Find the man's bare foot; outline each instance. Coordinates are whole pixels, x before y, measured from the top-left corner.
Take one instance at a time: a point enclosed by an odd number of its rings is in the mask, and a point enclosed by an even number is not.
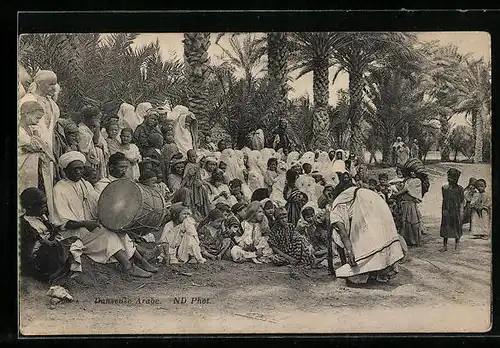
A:
[[[150,264],[150,263],[145,260],[141,262],[137,262],[137,266],[142,269],[148,272],[154,273],[158,272],[158,268],[155,267]]]
[[[447,247],[443,247],[438,250],[440,252],[444,252],[448,250]]]
[[[152,276],[152,273],[144,270],[140,268],[134,264],[131,268],[130,270],[125,271],[125,274],[130,276],[144,278],[148,278]]]

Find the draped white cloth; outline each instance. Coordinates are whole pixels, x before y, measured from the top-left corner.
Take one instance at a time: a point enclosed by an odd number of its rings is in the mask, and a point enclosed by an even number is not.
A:
[[[134,132],[137,127],[142,121],[136,114],[134,106],[130,104],[126,103],[122,103],[117,114],[118,118],[118,123],[120,130],[127,127],[132,129]]]
[[[180,152],[185,156],[190,149],[197,150],[197,121],[194,114],[186,107],[181,105],[177,105],[167,116],[167,121],[172,121],[174,126],[174,140]],[[190,120],[187,122],[188,117]]]
[[[254,150],[249,153],[248,158],[249,171],[248,176],[248,183],[249,189],[253,192],[258,189],[265,187],[263,174],[259,165],[261,159],[261,155],[259,151]]]
[[[336,270],[337,277],[348,277],[360,275],[370,272],[382,270],[400,260],[404,257],[403,251],[390,209],[381,197],[377,193],[367,189],[358,189],[355,198],[356,187],[351,187],[340,194],[333,203],[330,213],[330,224],[338,222],[343,224],[348,232],[357,266],[353,267],[347,263]],[[334,228],[332,232],[334,242],[339,246],[344,247],[338,231]]]

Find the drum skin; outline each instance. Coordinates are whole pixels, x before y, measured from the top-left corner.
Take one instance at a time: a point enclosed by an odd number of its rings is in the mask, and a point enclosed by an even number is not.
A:
[[[166,212],[166,205],[165,200],[158,190],[132,181],[127,179],[119,179],[110,183],[101,193],[98,203],[98,214],[100,223],[109,230],[118,231],[131,231],[142,234],[143,230],[155,230],[159,228],[165,218]]]

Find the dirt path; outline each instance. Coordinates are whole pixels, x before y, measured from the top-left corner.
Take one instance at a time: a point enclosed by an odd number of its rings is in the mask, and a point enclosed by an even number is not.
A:
[[[333,280],[327,273],[326,268],[312,271],[296,270],[292,272],[290,268],[250,264],[238,265],[230,262],[208,263],[204,265],[183,265],[181,269],[194,274],[190,277],[173,273],[170,268],[163,268],[152,279],[123,282],[112,268],[109,273],[97,268],[92,277],[73,284],[68,288],[77,301],[50,310],[47,305],[46,285],[25,279],[22,284],[20,314],[22,334],[100,334],[125,333],[129,334],[214,333],[333,333],[360,332],[483,332],[489,329],[491,289],[491,241],[473,240],[465,233],[461,253],[439,253],[440,240],[439,231],[441,195],[440,187],[446,180],[445,174],[448,167],[454,166],[462,170],[461,185],[471,176],[484,177],[490,183],[490,166],[438,164],[430,168],[431,189],[421,207],[427,234],[422,247],[410,250],[409,257],[400,267],[400,273],[390,284],[360,288],[348,288],[343,280]],[[120,300],[125,303],[99,303],[107,300]]]

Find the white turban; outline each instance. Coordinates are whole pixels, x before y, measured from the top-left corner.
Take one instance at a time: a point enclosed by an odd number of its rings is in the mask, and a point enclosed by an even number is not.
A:
[[[70,151],[60,156],[59,160],[59,164],[62,169],[65,169],[71,162],[76,161],[80,161],[85,164],[86,160],[85,155],[78,151]]]
[[[207,158],[206,156],[205,163],[212,162],[216,163],[217,161],[217,159],[213,156],[208,156]]]
[[[30,93],[32,93],[36,91],[37,87],[37,83],[44,81],[53,79],[57,80],[57,76],[53,71],[47,70],[41,70],[36,73],[34,80],[30,85],[28,91]]]

